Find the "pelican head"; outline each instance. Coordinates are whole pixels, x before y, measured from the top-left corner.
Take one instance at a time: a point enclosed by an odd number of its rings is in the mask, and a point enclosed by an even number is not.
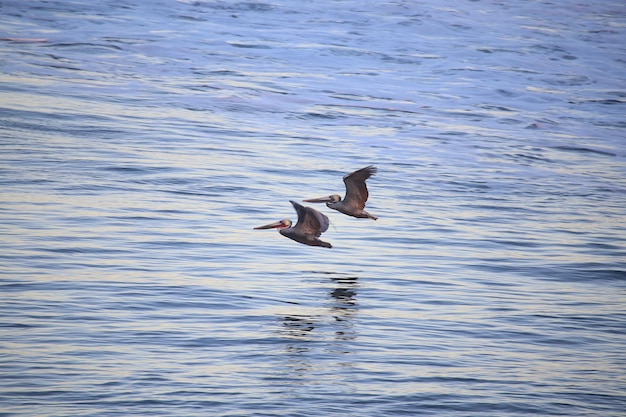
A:
[[[341,196],[336,194],[335,194],[325,197],[302,200],[305,202],[318,203],[325,203],[330,207],[331,204],[333,204],[337,203],[341,201]]]
[[[264,229],[278,228],[279,229],[287,228],[291,227],[292,223],[292,221],[288,219],[284,219],[279,221],[262,226],[256,227],[254,228],[255,230]]]

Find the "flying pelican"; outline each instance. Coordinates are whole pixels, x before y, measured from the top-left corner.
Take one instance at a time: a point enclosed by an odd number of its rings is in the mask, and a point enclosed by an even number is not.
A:
[[[346,194],[343,201],[339,195],[335,194],[326,197],[302,200],[302,201],[316,203],[325,202],[328,207],[339,211],[347,215],[359,218],[369,218],[374,220],[378,219],[364,210],[365,204],[369,195],[365,181],[377,172],[377,167],[369,166],[355,171],[343,177],[346,188]]]
[[[329,225],[329,220],[327,216],[310,207],[305,207],[294,201],[290,201],[298,215],[298,219],[296,225],[292,227],[292,221],[287,219],[282,220],[266,225],[253,228],[256,229],[264,229],[277,228],[280,234],[293,240],[311,246],[319,246],[332,248],[332,245],[319,239],[322,233],[328,229]]]

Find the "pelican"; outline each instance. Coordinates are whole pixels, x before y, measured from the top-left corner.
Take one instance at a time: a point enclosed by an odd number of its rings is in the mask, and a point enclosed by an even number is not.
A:
[[[378,219],[364,210],[365,204],[369,195],[365,181],[377,172],[377,168],[371,165],[353,172],[343,177],[346,188],[346,194],[343,201],[339,195],[335,194],[325,197],[302,200],[306,202],[318,203],[325,202],[328,207],[344,213],[344,214],[358,218],[369,218],[374,220]]]
[[[318,246],[332,248],[332,245],[319,239],[322,233],[328,229],[329,225],[329,220],[327,216],[310,207],[305,207],[294,201],[290,201],[298,215],[298,219],[296,225],[292,227],[292,221],[288,219],[284,219],[267,225],[256,227],[253,229],[266,229],[277,228],[280,234],[295,241],[311,246]]]

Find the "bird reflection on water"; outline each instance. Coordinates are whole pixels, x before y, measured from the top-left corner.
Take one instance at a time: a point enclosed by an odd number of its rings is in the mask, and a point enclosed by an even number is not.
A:
[[[327,290],[328,298],[322,303],[325,307],[320,314],[299,314],[295,311],[291,314],[281,316],[278,334],[287,342],[284,346],[284,352],[286,363],[286,373],[290,375],[289,382],[301,384],[310,383],[326,373],[325,369],[331,369],[337,366],[348,366],[349,361],[342,361],[329,364],[325,361],[328,353],[347,355],[353,352],[351,346],[358,334],[354,327],[354,319],[358,311],[357,291],[358,287],[358,278],[342,276],[336,273],[323,273],[332,275],[330,281],[333,287]]]
[[[331,278],[338,286],[328,294],[332,297],[331,302],[330,309],[336,322],[337,329],[335,331],[335,336],[337,340],[347,341],[355,339],[357,334],[354,328],[353,320],[358,310],[358,303],[356,298],[358,285],[358,277]]]
[[[345,340],[346,329],[345,331],[346,324],[352,326],[351,322],[358,310],[357,294],[358,282],[358,277],[332,277],[331,280],[336,286],[328,292],[329,298],[325,304],[328,305],[328,315],[304,315],[292,314],[284,316],[282,320],[282,324],[281,335],[286,337],[299,339],[311,337],[311,332],[319,327],[322,328],[327,325],[335,326],[340,325],[343,329],[336,330],[335,334]]]

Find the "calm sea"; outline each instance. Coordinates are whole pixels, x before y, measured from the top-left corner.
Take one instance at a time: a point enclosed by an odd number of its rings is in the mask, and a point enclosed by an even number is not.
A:
[[[625,416],[626,404],[626,9],[623,1],[344,1],[76,1],[0,1],[0,417],[130,416],[303,417],[479,416]],[[316,204],[332,221],[323,238],[333,249],[304,246],[258,226],[297,215],[288,201],[344,193],[342,175],[373,163],[380,170],[369,182],[368,210],[379,220],[354,219]]]

